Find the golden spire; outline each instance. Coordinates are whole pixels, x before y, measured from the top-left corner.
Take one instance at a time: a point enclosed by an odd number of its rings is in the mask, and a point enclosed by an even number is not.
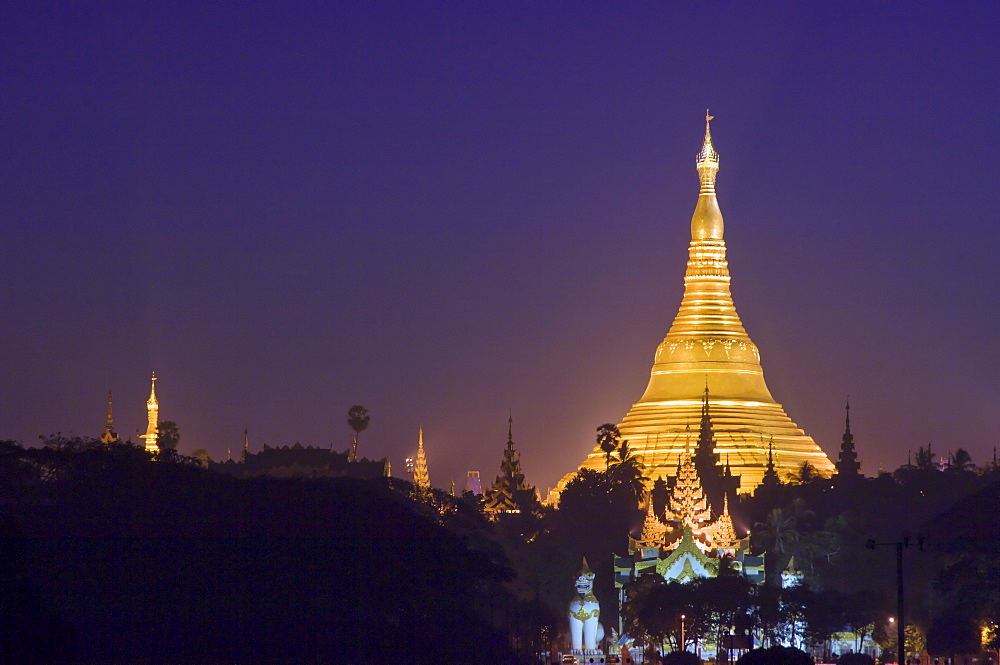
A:
[[[697,157],[696,165],[699,176],[700,185],[699,196],[695,211],[692,217],[691,226],[692,240],[722,240],[724,228],[723,217],[716,198],[715,185],[716,178],[719,168],[719,156],[712,143],[710,128],[710,121],[714,118],[706,110],[706,126],[704,142],[702,148]],[[725,250],[723,245],[720,257],[724,265]]]
[[[107,413],[105,430],[100,439],[104,444],[109,444],[118,441],[118,436],[114,430],[112,407],[112,392],[110,389],[107,395]]]
[[[245,428],[244,433],[243,450],[241,458],[241,462],[246,463],[249,452],[249,447],[248,430],[249,429]]]
[[[158,404],[155,392],[155,382],[157,379],[153,371],[151,382],[151,390],[150,395],[146,403],[147,409],[147,432],[139,437],[145,439],[145,448],[147,452],[155,453],[159,453],[159,447],[157,442],[158,436]]]
[[[414,469],[414,483],[419,490],[428,490],[430,486],[429,474],[423,442],[422,428],[419,429],[418,448]]]

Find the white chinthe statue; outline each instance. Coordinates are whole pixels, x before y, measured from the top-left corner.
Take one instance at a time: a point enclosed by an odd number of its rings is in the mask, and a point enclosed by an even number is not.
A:
[[[600,654],[596,644],[604,638],[604,630],[599,620],[600,614],[599,602],[593,593],[593,584],[595,575],[590,569],[584,556],[582,569],[577,578],[575,584],[576,594],[570,602],[568,608],[572,653],[582,655]]]

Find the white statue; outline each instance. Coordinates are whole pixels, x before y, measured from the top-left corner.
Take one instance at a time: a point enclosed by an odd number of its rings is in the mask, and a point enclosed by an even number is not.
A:
[[[593,583],[595,575],[590,569],[584,556],[582,569],[575,582],[576,594],[570,602],[568,608],[572,653],[582,655],[599,654],[597,643],[604,638],[604,630],[599,620],[600,614],[599,603],[593,593]]]

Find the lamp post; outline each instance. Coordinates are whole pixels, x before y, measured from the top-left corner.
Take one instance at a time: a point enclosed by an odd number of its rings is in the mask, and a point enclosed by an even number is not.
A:
[[[878,543],[873,539],[868,540],[867,547],[873,550],[879,546],[895,546],[896,555],[897,601],[897,615],[895,620],[897,631],[897,665],[905,665],[906,661],[905,640],[904,595],[903,560],[903,551],[911,545],[911,538],[909,532],[904,532],[899,542]],[[924,538],[923,534],[917,534],[917,544],[919,549],[923,551]],[[892,617],[889,622],[893,622]]]
[[[683,613],[680,618],[681,618],[681,650],[686,651],[685,630],[685,619],[686,617]]]

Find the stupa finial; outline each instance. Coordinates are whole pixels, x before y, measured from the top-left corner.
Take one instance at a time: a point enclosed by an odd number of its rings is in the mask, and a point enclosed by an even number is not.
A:
[[[706,125],[703,146],[697,158],[697,164],[699,171],[703,168],[712,168],[718,171],[719,163],[719,155],[715,150],[712,141],[710,129],[710,123],[714,116],[710,115],[707,109],[705,119]]]

